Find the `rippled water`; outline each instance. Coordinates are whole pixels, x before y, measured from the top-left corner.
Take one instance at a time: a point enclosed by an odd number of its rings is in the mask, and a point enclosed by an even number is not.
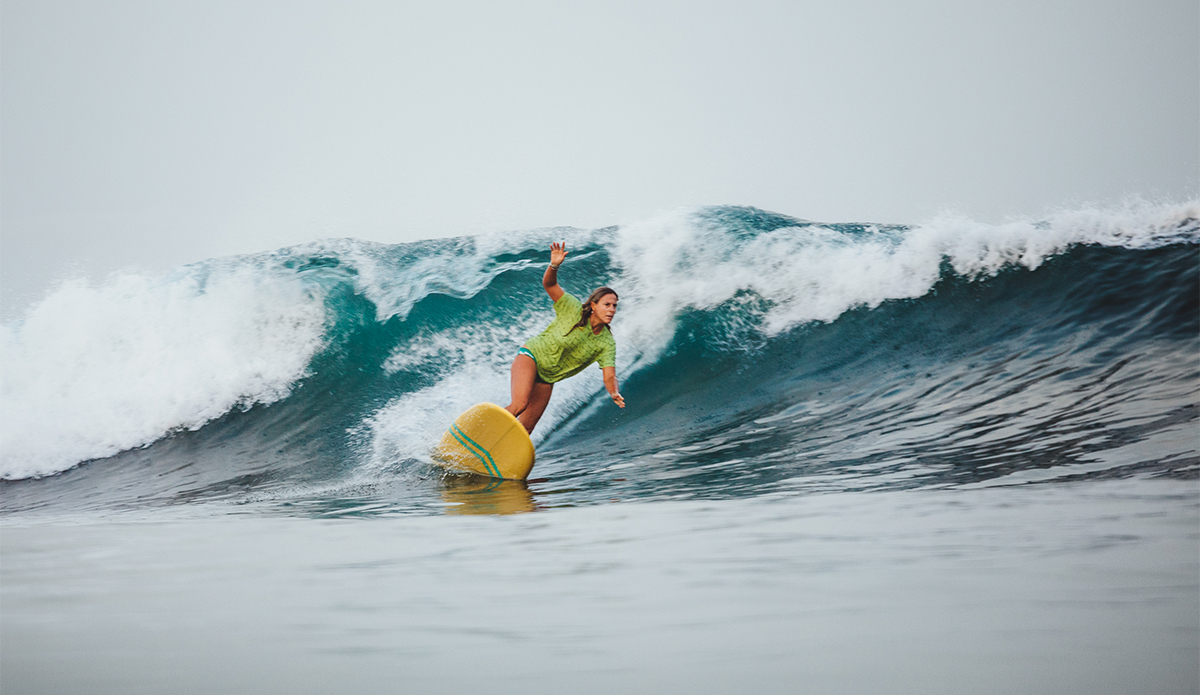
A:
[[[1195,693],[1200,677],[1199,490],[1193,481],[1125,480],[975,489],[779,495],[753,499],[606,504],[506,516],[373,516],[331,519],[184,512],[3,521],[1,669],[4,692],[160,693],[386,691],[415,692],[606,692]],[[485,514],[507,504],[494,497],[458,510]]]

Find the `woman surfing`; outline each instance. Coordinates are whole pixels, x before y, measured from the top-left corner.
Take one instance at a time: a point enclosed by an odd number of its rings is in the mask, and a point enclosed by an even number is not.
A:
[[[543,276],[543,287],[554,303],[555,318],[544,331],[526,341],[513,361],[511,369],[511,403],[504,409],[493,403],[480,403],[468,409],[452,423],[433,452],[434,460],[456,469],[502,479],[525,480],[534,464],[535,452],[529,436],[546,409],[556,382],[576,374],[595,361],[602,369],[605,388],[618,406],[624,408],[625,403],[618,390],[615,367],[615,341],[608,327],[616,312],[618,295],[609,287],[598,288],[583,302],[565,291],[557,282],[557,272],[567,254],[564,243],[553,243],[551,247],[551,261]]]
[[[615,366],[615,343],[609,327],[617,308],[618,294],[609,287],[601,287],[592,292],[584,303],[558,285],[557,273],[567,254],[564,242],[551,244],[551,259],[542,279],[543,287],[554,303],[556,317],[544,331],[527,341],[519,351],[511,366],[511,403],[505,408],[531,433],[547,407],[555,383],[576,374],[595,361],[603,372],[604,385],[615,404],[624,409],[625,403],[618,390]]]

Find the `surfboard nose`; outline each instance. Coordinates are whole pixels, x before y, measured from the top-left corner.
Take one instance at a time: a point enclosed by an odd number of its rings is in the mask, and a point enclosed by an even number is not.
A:
[[[505,409],[493,403],[480,403],[468,409],[452,423],[434,451],[434,458],[452,468],[497,478],[523,480],[527,478],[535,462],[535,451],[527,432],[517,419]]]

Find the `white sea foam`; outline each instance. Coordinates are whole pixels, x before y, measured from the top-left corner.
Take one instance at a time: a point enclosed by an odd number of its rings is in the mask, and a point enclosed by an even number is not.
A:
[[[949,214],[907,229],[875,227],[853,236],[820,224],[786,227],[741,239],[706,219],[702,211],[676,211],[620,228],[611,254],[621,274],[614,282],[622,292],[620,328],[634,352],[652,359],[672,337],[676,318],[686,309],[713,309],[750,291],[770,302],[760,319],[767,336],[813,321],[831,321],[852,308],[877,306],[885,301],[924,296],[938,280],[940,265],[946,260],[957,273],[972,278],[991,276],[1008,266],[1017,265],[1032,269],[1075,244],[1147,248],[1200,237],[1200,203],[1170,206],[1136,203],[1117,209],[1067,211],[1042,219],[1020,219],[1001,224],[986,224]]]
[[[11,479],[57,473],[81,462],[149,444],[174,429],[196,429],[236,407],[276,401],[286,395],[321,345],[325,321],[324,305],[319,295],[296,280],[273,277],[255,267],[214,271],[206,278],[200,268],[185,269],[165,279],[124,274],[96,287],[80,280],[65,283],[28,311],[23,319],[0,328],[3,379],[0,388],[0,477]]]

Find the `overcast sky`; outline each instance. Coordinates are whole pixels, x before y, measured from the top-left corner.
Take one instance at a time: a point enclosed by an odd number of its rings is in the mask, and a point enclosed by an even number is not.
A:
[[[0,1],[0,300],[5,320],[70,273],[96,278],[125,265],[155,271],[213,256],[262,250],[334,235],[393,241],[557,225],[591,227],[634,221],[679,206],[738,203],[821,221],[918,222],[948,209],[988,221],[1087,203],[1113,204],[1130,195],[1178,201],[1195,200],[1200,182],[1200,4],[1193,0],[840,0],[836,2],[479,2],[335,1]]]

